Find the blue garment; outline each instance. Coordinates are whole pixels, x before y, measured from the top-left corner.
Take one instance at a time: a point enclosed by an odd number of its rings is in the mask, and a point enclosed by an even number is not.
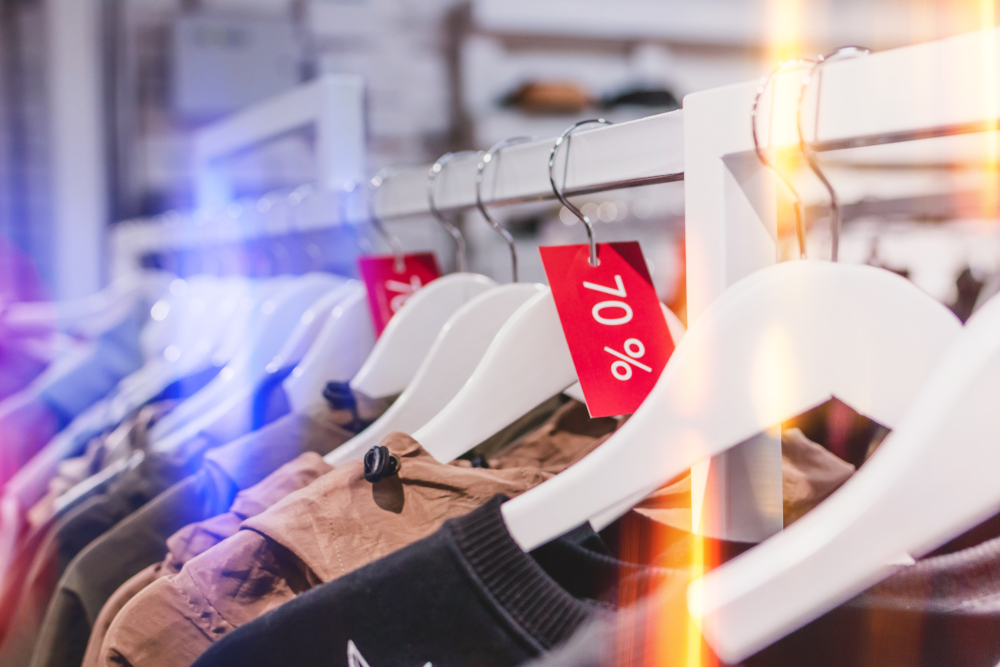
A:
[[[108,395],[123,378],[139,369],[144,363],[140,342],[140,333],[145,321],[146,310],[137,305],[117,324],[97,337],[88,353],[69,369],[55,377],[45,380],[38,389],[38,397],[55,413],[60,431],[86,409]]]
[[[45,445],[80,414],[109,394],[122,378],[138,369],[144,363],[139,338],[146,312],[145,307],[138,304],[113,327],[99,336],[77,358],[52,368],[29,387],[0,403],[0,486],[36,455]]]
[[[73,423],[63,430],[64,441],[61,445],[60,458],[65,459],[81,456],[90,440],[111,433],[119,424],[105,419],[109,409],[108,402],[102,400],[90,409],[97,412],[92,415],[95,419],[89,419],[90,415],[78,416]],[[148,405],[170,400],[182,400],[192,395],[202,388],[220,372],[221,367],[211,365],[205,369],[179,379],[170,384],[154,397],[143,405]]]
[[[255,390],[252,408],[251,429],[255,431],[285,415],[291,412],[289,401],[282,385],[284,381],[293,371],[296,366],[289,366],[278,370],[264,378]]]
[[[221,366],[210,366],[202,370],[177,380],[166,387],[156,396],[148,402],[150,404],[168,400],[183,400],[193,395],[204,387],[219,374],[222,368]]]

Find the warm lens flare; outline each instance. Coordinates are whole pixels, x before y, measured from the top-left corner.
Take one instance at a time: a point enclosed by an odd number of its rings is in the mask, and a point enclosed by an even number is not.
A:
[[[688,617],[685,647],[685,658],[684,667],[702,667],[702,641],[700,629],[694,619]],[[702,535],[695,535],[692,542],[690,570],[691,581],[700,577],[706,572],[705,541]]]
[[[980,217],[985,220],[996,221],[1000,213],[1000,182],[998,182],[998,167],[997,130],[995,125],[983,135],[986,146],[985,175],[980,202]],[[983,86],[987,115],[991,118],[997,118],[1000,107],[998,100],[997,42],[995,30],[984,30],[983,35]],[[981,28],[993,28],[996,24],[996,8],[993,0],[978,0]]]
[[[767,7],[768,17],[768,47],[767,54],[768,62],[773,63],[782,62],[802,56],[802,34],[803,4],[802,0],[770,0]]]
[[[793,349],[793,342],[787,330],[777,326],[772,326],[761,340],[753,361],[752,393],[757,411],[761,415],[763,423],[777,423],[783,413],[783,408],[789,404],[796,391],[794,386],[792,361],[789,356],[789,351]]]

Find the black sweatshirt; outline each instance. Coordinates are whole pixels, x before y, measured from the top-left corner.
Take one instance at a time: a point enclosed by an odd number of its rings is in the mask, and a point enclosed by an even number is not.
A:
[[[977,667],[994,667],[1000,664],[1000,538],[994,538],[980,544],[929,557],[898,570],[895,574],[740,663],[739,667]],[[636,667],[683,667],[689,664],[684,650],[662,650],[662,646],[683,646],[691,637],[687,627],[687,609],[684,582],[676,582],[648,600],[652,605],[642,604],[599,619],[581,629],[566,645],[526,667],[600,667],[604,665],[630,664]],[[707,644],[699,642],[704,664],[719,665]]]
[[[527,555],[508,534],[499,508],[505,497],[496,495],[488,504],[462,517],[448,521],[436,533],[344,577],[313,589],[216,642],[196,663],[194,667],[286,665],[309,666],[432,667],[514,667],[566,641],[590,616],[613,610],[619,599],[641,597],[657,579],[681,573],[619,561],[609,554],[600,538],[586,526]],[[619,588],[618,581],[628,581],[628,591]]]

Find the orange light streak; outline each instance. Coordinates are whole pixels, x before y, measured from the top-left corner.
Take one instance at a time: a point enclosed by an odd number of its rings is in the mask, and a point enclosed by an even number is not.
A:
[[[768,0],[766,29],[767,43],[764,54],[764,71],[769,70],[779,63],[787,62],[804,56],[803,47],[803,36],[805,8],[803,0]],[[778,128],[794,122],[799,92],[774,81],[770,90],[769,119],[763,123],[770,126],[763,136],[768,137],[767,144],[777,134],[784,134]],[[789,205],[784,191],[778,193],[779,198],[778,233],[779,239],[794,236],[793,213]],[[797,165],[797,156],[793,151],[779,150],[772,156],[774,168],[788,177],[795,172]]]
[[[702,639],[700,629],[694,619],[688,617],[685,647],[685,667],[702,667]],[[706,558],[703,535],[697,534],[693,536],[691,552],[690,579],[692,581],[702,576],[705,572]]]
[[[983,65],[983,86],[986,117],[995,120],[1000,116],[1000,103],[998,99],[997,43],[996,34],[993,29],[996,24],[996,11],[994,0],[979,0],[979,15],[980,25],[984,29],[982,49]],[[1000,182],[998,182],[998,165],[997,130],[995,126],[985,132],[986,152],[985,177],[980,199],[980,214],[982,218],[995,224],[1000,213]]]
[[[768,45],[766,57],[769,68],[778,62],[783,62],[801,56],[803,22],[802,0],[769,0],[768,7]]]

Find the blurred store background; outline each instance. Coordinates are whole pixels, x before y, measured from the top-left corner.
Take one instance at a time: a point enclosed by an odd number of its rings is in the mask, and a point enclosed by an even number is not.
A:
[[[365,85],[366,170],[369,175],[388,165],[429,163],[448,150],[482,149],[510,136],[554,137],[575,120],[599,116],[620,122],[677,108],[688,93],[758,78],[780,60],[855,43],[880,51],[994,25],[993,3],[918,0],[211,0],[0,0],[0,252],[4,258],[0,290],[32,299],[47,289],[62,299],[95,293],[113,273],[108,231],[122,222],[196,213],[193,142],[196,131],[247,106],[327,73],[361,75]],[[931,159],[921,171],[876,154],[863,171],[855,163],[839,183],[852,213],[843,252],[846,261],[878,260],[912,273],[917,283],[951,303],[958,297],[961,276],[978,286],[1000,267],[991,212],[976,209],[975,202],[958,214],[966,223],[944,227],[926,223],[957,216],[953,196],[944,207],[934,192],[955,190],[954,179],[973,179],[968,190],[982,191],[976,179],[996,177],[995,171],[956,170],[944,160]],[[667,303],[678,297],[684,211],[682,183],[670,183],[582,198],[581,205],[598,221],[602,240],[640,238],[662,297]],[[250,201],[271,193],[286,193],[315,180],[315,136],[295,132],[226,162],[235,197]],[[547,203],[506,208],[497,214],[516,238],[525,265],[523,279],[543,280],[537,245],[583,241],[583,229],[558,205]],[[474,212],[464,218],[472,268],[506,281],[509,272],[504,246]],[[388,223],[410,249],[435,249],[447,270],[451,263],[446,234],[429,219]],[[821,207],[823,191],[814,184],[804,186],[808,204]],[[878,192],[869,191],[871,169],[898,176],[878,179]],[[906,208],[892,208],[893,190],[906,190]],[[930,252],[941,258],[934,264],[913,260]]]

